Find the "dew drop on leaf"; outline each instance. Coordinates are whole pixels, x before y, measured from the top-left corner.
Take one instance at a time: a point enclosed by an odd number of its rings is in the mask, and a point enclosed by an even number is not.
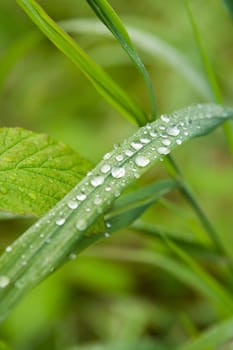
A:
[[[123,159],[123,155],[122,154],[118,154],[116,157],[117,162],[118,161],[122,161]]]
[[[178,126],[169,126],[167,129],[167,131],[168,135],[173,136],[178,136],[180,134],[180,130],[176,127]]]
[[[104,175],[105,174],[111,170],[111,166],[109,164],[105,164],[101,167],[101,171]]]
[[[132,149],[133,147],[135,150],[139,150],[144,146],[140,143],[136,142],[131,142]]]
[[[93,177],[90,182],[92,183],[90,184],[94,187],[97,187],[103,184],[104,180],[104,177],[102,176],[95,176],[97,177]]]
[[[135,160],[135,162],[139,167],[143,167],[147,166],[150,162],[151,161],[147,158],[143,156],[137,156]]]
[[[4,288],[10,283],[10,279],[6,276],[2,275],[0,275],[0,288]]]
[[[67,204],[70,209],[76,209],[78,206],[78,202],[73,200],[70,200]]]
[[[111,172],[112,176],[115,178],[121,178],[125,176],[125,168],[123,167],[114,167]]]
[[[7,246],[5,250],[7,251],[5,252],[11,252],[12,251],[12,247],[11,246]]]
[[[83,219],[81,219],[76,222],[76,227],[79,231],[83,231],[87,228],[87,224],[85,220]]]
[[[159,146],[157,150],[159,154],[164,154],[165,155],[169,153],[170,152],[168,148],[166,147],[161,146],[160,148]]]
[[[133,155],[133,151],[132,151],[128,149],[126,149],[125,152],[126,156],[131,157]]]
[[[59,218],[56,220],[56,224],[59,226],[62,226],[65,222],[65,218]]]
[[[86,198],[86,194],[82,193],[81,193],[77,195],[76,198],[81,201],[84,201]]]

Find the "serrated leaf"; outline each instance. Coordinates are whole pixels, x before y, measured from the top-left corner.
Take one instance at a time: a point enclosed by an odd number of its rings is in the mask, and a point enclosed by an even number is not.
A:
[[[162,158],[182,143],[194,137],[206,134],[233,116],[233,109],[213,104],[204,104],[185,108],[170,115],[164,115],[158,120],[141,128],[118,148],[114,148],[112,152],[105,155],[103,160],[81,181],[76,185],[74,189],[47,214],[25,232],[0,258],[0,318],[4,319],[13,306],[23,295],[66,261],[70,254],[82,244],[82,239],[88,229],[102,214],[106,212],[115,200],[124,190],[147,170],[153,163]]]
[[[84,176],[91,166],[91,163],[83,158],[76,152],[62,142],[58,142],[52,138],[45,134],[40,134],[19,128],[0,128],[0,210],[18,214],[29,214],[39,216],[43,215],[71,190]]]
[[[147,119],[145,114],[141,108],[131,99],[123,89],[119,87],[115,81],[92,60],[72,38],[53,21],[36,1],[32,0],[16,0],[19,5],[27,14],[38,27],[58,49],[66,55],[86,76],[89,79],[100,94],[127,119],[135,124],[142,125],[146,123]]]

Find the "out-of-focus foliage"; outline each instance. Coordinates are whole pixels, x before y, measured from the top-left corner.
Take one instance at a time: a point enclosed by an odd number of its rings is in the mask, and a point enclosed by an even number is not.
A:
[[[169,349],[198,335],[201,331],[220,319],[218,313],[205,299],[164,271],[153,265],[126,261],[127,251],[135,249],[156,251],[162,254],[170,254],[168,247],[161,242],[161,238],[155,239],[126,229],[88,250],[52,276],[29,295],[0,327],[0,340],[18,350],[106,349],[136,349],[136,343],[139,349]],[[1,127],[20,127],[48,134],[68,144],[85,157],[97,163],[104,153],[137,129],[123,119],[101,98],[82,74],[43,37],[13,1],[0,0],[0,63],[4,62],[5,69],[0,70],[0,93]],[[224,245],[231,255],[233,246],[232,229],[233,186],[232,175],[232,163],[221,130],[207,137],[192,141],[175,154],[189,182],[193,187],[206,211],[220,233]],[[197,69],[202,69],[199,56],[185,8],[181,1],[176,0],[168,2],[160,0],[132,1],[115,0],[110,2],[119,15],[128,22],[155,33],[188,57]],[[216,73],[225,102],[232,105],[233,77],[233,49],[232,20],[221,2],[217,0],[191,1],[194,14],[207,51]],[[146,111],[150,110],[148,98],[142,79],[117,43],[96,35],[75,35],[75,40],[132,96],[139,101]],[[161,59],[153,60],[145,54],[140,54],[153,80],[160,113],[169,112],[192,103],[205,102],[181,76]],[[178,232],[180,238],[210,244],[202,228],[188,206],[177,192],[173,193],[157,203],[144,213],[143,219],[174,232]],[[60,21],[71,18],[94,17],[86,2],[71,0],[63,1],[43,0],[39,2],[54,20]],[[207,253],[197,254],[193,252],[195,258],[232,291],[233,284],[231,276],[226,275],[225,259]],[[32,223],[31,218],[0,221],[0,247],[2,251]],[[141,185],[166,177],[162,165],[158,165],[140,180]],[[104,254],[110,248],[118,253],[111,257]]]

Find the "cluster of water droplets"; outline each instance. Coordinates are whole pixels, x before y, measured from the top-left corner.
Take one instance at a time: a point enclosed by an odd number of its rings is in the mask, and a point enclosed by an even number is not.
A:
[[[170,116],[166,115],[162,115],[160,119],[139,129],[137,133],[131,137],[119,147],[115,145],[113,150],[105,155],[99,165],[94,169],[52,210],[29,230],[28,235],[28,240],[22,239],[22,244],[28,248],[20,258],[20,262],[17,268],[23,268],[27,265],[31,258],[41,247],[44,244],[48,246],[50,242],[56,238],[56,244],[64,244],[76,234],[74,231],[84,232],[87,228],[99,215],[105,211],[115,198],[119,196],[129,183],[138,178],[156,158],[162,160],[175,146],[179,145],[189,136],[190,131],[192,135],[198,134],[200,127],[199,121],[204,118],[210,119],[214,116],[222,115],[226,117],[221,106],[216,106],[213,113],[213,105],[205,106],[199,105],[197,110],[193,114],[193,107],[189,107]],[[6,288],[10,283],[12,279],[3,273],[0,277],[0,289]],[[6,248],[6,254],[14,254],[14,244]],[[72,253],[67,257],[70,259],[75,259],[76,253]],[[35,237],[33,232],[30,239],[30,233],[35,231],[39,234]],[[106,223],[106,231],[110,228],[109,223]],[[108,237],[109,233],[105,232],[103,236]],[[17,287],[22,287],[18,280]],[[50,266],[50,272],[55,268]],[[64,235],[62,232],[64,226]]]

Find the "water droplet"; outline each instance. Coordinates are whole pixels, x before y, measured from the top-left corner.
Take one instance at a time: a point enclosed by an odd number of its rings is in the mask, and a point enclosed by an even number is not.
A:
[[[129,157],[131,157],[133,155],[133,151],[132,151],[128,149],[126,151],[125,149],[125,154]]]
[[[96,205],[100,205],[102,203],[102,199],[100,197],[96,197],[94,200],[94,204]]]
[[[162,142],[165,146],[169,146],[171,143],[172,142],[168,139],[163,139]]]
[[[176,127],[178,126],[169,126],[167,129],[167,133],[171,136],[178,136],[180,132],[180,130]]]
[[[111,158],[112,153],[106,153],[103,158],[105,160],[107,160]]]
[[[59,226],[62,226],[65,222],[65,218],[59,218],[56,220],[56,224]]]
[[[89,207],[85,209],[87,211],[85,212],[90,212],[91,210]]]
[[[190,135],[189,134],[188,131],[185,131],[184,134],[186,136]]]
[[[79,219],[81,220],[78,220],[76,224],[76,228],[80,231],[84,231],[87,227],[87,223],[86,222],[84,219]]]
[[[105,224],[107,228],[110,228],[111,226],[110,222],[106,222]]]
[[[179,139],[176,140],[177,145],[181,145],[182,143],[183,142]]]
[[[163,131],[164,129],[165,131],[165,127],[161,125],[160,127],[159,125],[159,129]]]
[[[111,187],[110,186],[106,186],[105,188],[105,192],[106,190],[107,192],[111,191]]]
[[[108,232],[105,232],[104,235],[107,239],[110,235]]]
[[[159,154],[164,154],[165,155],[169,153],[170,152],[168,148],[166,147],[161,146],[160,148],[159,146],[157,150]]]
[[[151,129],[151,124],[147,123],[146,126],[147,129]]]
[[[146,138],[142,138],[141,137],[140,142],[146,144],[150,143],[150,139]]]
[[[144,146],[140,143],[136,142],[132,142],[131,145],[135,150],[139,150]]]
[[[43,238],[44,236],[44,234],[42,232],[40,235],[40,238]]]
[[[101,168],[101,172],[105,174],[110,171],[111,168],[109,164],[104,164]]]
[[[112,176],[115,178],[120,178],[125,176],[125,168],[123,167],[114,167],[111,172]]]
[[[102,176],[97,176],[91,179],[91,183],[93,187],[97,187],[103,184],[104,180],[104,177]]]
[[[135,160],[135,162],[139,167],[143,167],[147,166],[150,162],[151,161],[147,158],[143,156],[137,156]]]
[[[5,250],[7,251],[5,252],[11,252],[12,251],[12,247],[11,246],[7,246]]]
[[[70,209],[76,209],[78,206],[78,202],[73,200],[70,200],[67,204]]]
[[[69,256],[70,261],[71,260],[75,260],[77,256],[75,253],[71,253]]]
[[[116,156],[116,160],[118,161],[122,161],[123,160],[123,156],[124,155],[120,154]]]
[[[155,131],[151,131],[150,134],[151,137],[156,137],[157,136],[157,132]]]
[[[77,195],[76,198],[81,201],[84,201],[86,198],[87,197],[86,194],[82,193],[81,193]]]
[[[169,119],[168,115],[164,115],[166,114],[162,115],[161,116],[161,120],[166,123],[168,123],[170,121],[170,117]]]
[[[6,276],[2,275],[0,275],[0,288],[4,288],[10,283],[10,279]]]

